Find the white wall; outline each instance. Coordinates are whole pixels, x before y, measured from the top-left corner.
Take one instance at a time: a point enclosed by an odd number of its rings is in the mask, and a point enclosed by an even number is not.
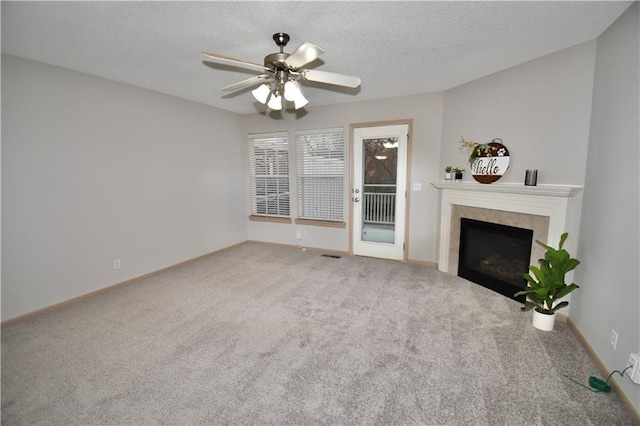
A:
[[[411,191],[409,259],[436,263],[439,219],[439,194],[429,183],[443,178],[443,167],[450,164],[466,167],[466,154],[460,153],[458,141],[462,135],[469,139],[487,142],[496,137],[501,137],[511,153],[511,166],[500,182],[522,182],[526,168],[539,168],[539,183],[584,184],[595,58],[595,41],[590,41],[488,76],[442,93],[420,95],[323,107],[310,107],[308,113],[300,116],[289,113],[271,115],[253,114],[242,117],[242,125],[246,133],[288,130],[292,141],[294,130],[343,126],[347,140],[349,123],[410,118],[414,119],[414,138],[412,147],[411,182],[422,184],[422,192]],[[349,229],[336,229],[255,222],[249,222],[248,239],[344,251],[348,250]],[[309,239],[298,241],[295,237],[295,229],[308,229]],[[464,179],[473,180],[468,173]]]
[[[459,150],[460,137],[484,144],[500,137],[510,153],[509,169],[499,182],[514,182],[523,183],[526,169],[538,169],[538,184],[575,184],[581,186],[584,182],[595,58],[595,41],[591,41],[545,56],[454,88],[445,92],[444,101],[444,115],[442,139],[441,169],[448,165],[458,166],[467,170],[464,179],[473,181],[467,161],[468,154]]]
[[[404,119],[413,119],[413,134],[411,170],[411,183],[422,183],[422,191],[411,191],[410,220],[409,226],[411,234],[408,247],[408,259],[415,261],[435,262],[437,258],[436,245],[437,240],[438,200],[438,192],[428,183],[438,178],[438,168],[440,153],[440,140],[442,116],[442,93],[430,94],[329,106],[310,107],[308,113],[299,115],[286,112],[276,116],[279,120],[267,115],[255,114],[242,116],[242,127],[246,133],[255,133],[277,131],[289,131],[290,142],[295,145],[295,130],[340,127],[344,127],[347,161],[349,161],[349,124],[355,123]],[[251,240],[264,241],[342,251],[348,251],[349,229],[339,229],[315,226],[306,226],[257,222],[248,222],[248,235]],[[308,230],[309,239],[300,241],[296,240],[296,229]],[[292,166],[291,170],[295,170],[295,151],[292,145],[290,152]],[[295,216],[295,185],[292,189],[292,211]],[[348,186],[350,172],[347,167],[345,178]],[[250,212],[250,206],[247,201],[247,216]],[[345,212],[349,212],[349,205],[345,204]]]
[[[246,240],[244,139],[239,128],[239,116],[206,106],[108,80],[3,54],[2,59],[2,320],[9,319]],[[113,270],[114,258],[121,258],[122,270]]]
[[[597,39],[597,45],[594,93],[580,241],[577,256],[582,262],[575,274],[576,282],[582,287],[573,294],[571,318],[608,368],[613,371],[625,369],[630,352],[640,353],[640,285],[638,264],[640,257],[640,227],[639,223],[640,185],[639,166],[640,162],[639,95],[640,6],[637,1],[606,31]],[[616,375],[615,379],[640,412],[640,386]],[[609,347],[609,336],[613,328],[619,335],[616,352]]]

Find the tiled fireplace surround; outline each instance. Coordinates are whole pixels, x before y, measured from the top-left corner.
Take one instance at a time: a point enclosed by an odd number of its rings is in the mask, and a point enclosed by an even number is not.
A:
[[[440,271],[457,274],[460,228],[460,218],[467,218],[534,230],[533,240],[538,239],[551,245],[557,247],[561,234],[568,231],[570,236],[564,246],[571,253],[575,252],[578,235],[582,186],[552,185],[526,186],[522,184],[502,183],[482,184],[474,182],[445,182],[439,181],[431,184],[441,190],[441,207],[439,257],[438,267]],[[537,259],[543,256],[544,249],[534,242],[532,247],[531,264],[537,264]]]

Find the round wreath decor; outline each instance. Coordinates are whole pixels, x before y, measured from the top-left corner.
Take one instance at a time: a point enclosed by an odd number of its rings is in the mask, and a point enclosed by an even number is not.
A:
[[[498,138],[493,139],[492,142],[482,144],[466,140],[463,137],[460,142],[461,150],[465,150],[469,153],[469,157],[468,161],[471,167],[472,176],[480,183],[491,183],[496,181],[501,178],[508,168],[509,162],[509,151],[502,143],[502,139]]]

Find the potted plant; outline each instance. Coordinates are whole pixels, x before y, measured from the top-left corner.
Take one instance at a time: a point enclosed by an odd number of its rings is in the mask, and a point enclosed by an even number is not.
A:
[[[445,179],[446,181],[450,181],[452,177],[451,173],[453,169],[453,167],[451,166],[446,166],[445,169]]]
[[[453,173],[456,181],[461,181],[463,177],[463,175],[464,169],[458,168],[459,167],[454,167],[452,170]]]
[[[514,297],[525,295],[527,299],[521,310],[525,311],[534,309],[532,323],[537,329],[548,331],[553,330],[556,311],[569,305],[568,301],[557,302],[580,286],[574,283],[568,284],[564,281],[566,274],[576,268],[581,263],[572,257],[563,247],[569,233],[565,233],[561,236],[558,250],[537,240],[535,242],[546,249],[543,259],[539,259],[539,267],[531,265],[529,269],[532,274],[528,273],[522,274],[528,284],[527,288],[514,294]]]

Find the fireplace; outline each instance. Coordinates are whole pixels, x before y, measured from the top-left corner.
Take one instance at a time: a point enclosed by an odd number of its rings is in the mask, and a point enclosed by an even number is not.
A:
[[[458,275],[460,231],[460,219],[465,218],[501,224],[520,228],[533,229],[533,240],[540,240],[552,246],[557,246],[562,233],[567,232],[572,236],[566,247],[569,251],[577,249],[575,245],[579,238],[579,222],[582,199],[582,187],[570,185],[553,185],[543,184],[535,186],[525,186],[520,183],[504,183],[480,184],[476,182],[450,182],[438,181],[431,184],[441,190],[440,225],[440,236],[438,248],[438,270]],[[531,257],[527,265],[536,264],[538,259],[544,255],[544,250],[538,244],[531,244]]]
[[[522,276],[528,269],[531,253],[533,237],[533,230],[464,218],[460,219],[460,244],[458,268],[458,275],[462,277],[524,304],[524,297],[514,298],[512,294],[527,287],[526,281]]]

